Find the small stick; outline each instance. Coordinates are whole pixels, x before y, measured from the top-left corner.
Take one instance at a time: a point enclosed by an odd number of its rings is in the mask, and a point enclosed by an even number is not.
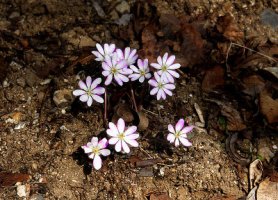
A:
[[[269,59],[270,60],[275,61],[273,62],[278,62],[276,59],[262,53],[247,47],[236,43],[231,42],[227,52],[226,58],[226,62],[227,61],[229,54],[230,48],[231,50],[232,45],[238,46],[248,50],[252,52],[254,52],[260,55]]]
[[[135,109],[135,110],[138,114],[137,104],[136,103],[134,92],[131,86],[131,93],[132,99]]]
[[[104,121],[106,125],[107,119],[107,94],[105,89],[104,98]]]

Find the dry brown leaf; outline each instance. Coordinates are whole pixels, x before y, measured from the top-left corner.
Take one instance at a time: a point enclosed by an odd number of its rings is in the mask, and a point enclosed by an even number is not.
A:
[[[250,75],[252,76],[245,77],[243,80],[243,84],[244,88],[243,92],[253,97],[254,97],[262,91],[265,86],[265,82],[264,81],[260,76],[256,75]]]
[[[260,200],[277,200],[278,198],[278,184],[277,182],[273,182],[268,179],[267,179],[262,182],[261,182],[257,191],[257,199]]]
[[[223,36],[231,41],[235,42],[242,41],[244,35],[243,31],[240,30],[237,24],[234,19],[231,15],[225,15],[227,16],[220,17],[218,23],[217,28],[219,32],[223,34]]]
[[[278,122],[278,99],[273,99],[270,95],[266,90],[265,90],[260,93],[260,111],[266,118],[269,124]]]
[[[258,159],[255,160],[250,164],[249,169],[249,181],[251,188],[255,187],[258,184],[262,177],[263,171],[263,166],[262,162]]]
[[[138,112],[139,120],[138,129],[139,131],[143,131],[147,129],[149,124],[149,119],[148,119],[146,114],[144,112],[140,111]]]
[[[0,172],[0,187],[14,186],[13,185],[18,182],[22,182],[30,180],[31,176],[27,174],[19,173]]]
[[[225,83],[224,74],[225,76],[225,71],[222,66],[217,65],[211,69],[207,70],[203,79],[202,84],[202,90],[206,92],[210,92],[211,91],[217,87],[219,86],[223,86]]]

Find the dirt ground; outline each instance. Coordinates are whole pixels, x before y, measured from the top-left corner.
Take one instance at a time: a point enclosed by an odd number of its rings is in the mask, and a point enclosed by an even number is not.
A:
[[[26,198],[35,200],[48,199],[143,199],[157,200],[240,199],[246,197],[250,189],[248,178],[248,166],[254,159],[259,158],[263,161],[265,171],[264,177],[277,173],[278,119],[278,101],[277,69],[278,46],[277,21],[271,22],[268,17],[272,13],[275,19],[278,12],[278,1],[259,1],[247,0],[242,2],[215,0],[154,0],[138,1],[108,0],[104,1],[54,0],[15,0],[13,1],[0,1],[0,175],[0,199],[9,200]],[[73,97],[72,91],[77,88],[78,81],[89,75],[95,77],[100,76],[100,66],[91,54],[97,43],[114,43],[120,47],[130,46],[137,49],[141,58],[147,57],[151,61],[166,51],[177,56],[177,61],[182,64],[174,95],[165,101],[158,101],[146,93],[144,97],[140,96],[140,86],[135,91],[136,97],[149,121],[148,125],[140,134],[140,148],[136,148],[128,155],[113,153],[104,162],[102,169],[98,171],[91,169],[88,160],[80,148],[90,140],[92,136],[104,135],[106,124],[103,120],[103,106],[95,103],[90,109]],[[190,137],[193,146],[188,148],[175,148],[166,142],[167,125],[176,123],[179,118],[185,118],[196,127]],[[108,120],[112,120],[118,105],[123,104],[132,107],[130,96],[125,94],[125,90],[110,87]],[[26,189],[27,193],[25,197],[19,197],[17,182]]]

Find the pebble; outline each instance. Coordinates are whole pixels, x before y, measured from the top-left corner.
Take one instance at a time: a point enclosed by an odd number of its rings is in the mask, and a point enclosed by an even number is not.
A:
[[[122,1],[121,3],[117,5],[115,9],[121,14],[128,13],[130,12],[130,8],[129,4],[125,1]]]
[[[61,89],[63,90],[58,90],[54,92],[53,99],[54,102],[56,106],[60,108],[64,108],[70,106],[74,99],[72,94],[72,90],[66,89]]]
[[[19,86],[24,87],[26,86],[26,82],[24,78],[22,77],[21,77],[16,80],[16,81]]]

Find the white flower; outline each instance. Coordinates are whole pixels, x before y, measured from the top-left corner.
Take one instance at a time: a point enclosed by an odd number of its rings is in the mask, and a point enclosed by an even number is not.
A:
[[[88,154],[89,154],[89,158],[93,159],[93,165],[96,170],[98,170],[100,169],[102,165],[102,161],[100,155],[104,156],[108,156],[111,153],[109,149],[106,149],[108,143],[106,138],[104,138],[98,142],[98,138],[97,137],[93,137],[90,142],[85,145],[81,147],[87,155]]]
[[[105,93],[105,89],[102,87],[97,86],[102,82],[101,78],[99,78],[95,79],[92,83],[92,79],[89,75],[86,79],[86,84],[82,81],[80,79],[79,84],[80,89],[74,90],[73,93],[74,96],[80,96],[79,100],[80,99],[83,102],[87,102],[87,105],[90,106],[92,105],[93,101],[94,100],[100,103],[103,103],[104,101],[102,97],[100,95]]]
[[[109,129],[106,130],[107,134],[111,137],[109,140],[109,144],[114,145],[115,145],[115,150],[118,152],[123,151],[121,152],[129,153],[130,151],[129,145],[133,147],[138,147],[139,145],[136,139],[139,138],[139,134],[135,131],[137,131],[137,127],[135,126],[128,127],[126,130],[125,125],[124,119],[120,118],[117,123],[117,125],[111,122],[109,124]]]
[[[180,119],[175,126],[175,130],[174,127],[170,124],[168,125],[168,129],[170,133],[168,134],[167,139],[170,143],[174,143],[176,147],[179,146],[179,145],[181,141],[181,144],[187,147],[190,146],[192,146],[192,143],[188,141],[187,136],[187,134],[195,127],[193,126],[188,126],[184,127],[184,120],[182,119]]]
[[[112,56],[114,52],[116,47],[115,44],[104,44],[104,47],[103,47],[98,43],[97,42],[96,47],[98,51],[92,51],[92,52],[96,57],[95,61],[104,61],[107,57],[111,57]]]
[[[139,82],[143,83],[146,77],[146,79],[149,79],[151,76],[150,71],[148,65],[148,59],[144,59],[144,61],[143,62],[140,58],[139,60],[138,58],[137,63],[138,68],[133,65],[130,66],[130,67],[133,71],[134,73],[129,75],[129,78],[131,78],[131,81],[135,81],[135,80],[139,79]]]
[[[126,76],[132,73],[132,70],[126,68],[126,62],[123,60],[119,61],[118,62],[117,57],[113,56],[113,57],[108,58],[102,63],[102,67],[104,71],[102,72],[103,76],[107,77],[105,83],[105,85],[109,85],[112,81],[113,77],[115,79],[117,83],[121,86],[123,85],[123,82],[128,82],[129,80],[130,79]]]
[[[166,99],[166,95],[172,96],[172,92],[171,90],[175,89],[175,85],[171,83],[162,81],[161,77],[155,71],[154,75],[154,79],[149,80],[148,83],[152,86],[154,87],[150,92],[151,95],[157,95],[157,100],[160,100],[161,98],[165,100]]]
[[[176,63],[177,64],[173,64],[175,60],[175,56],[173,55],[168,58],[168,53],[165,53],[162,59],[160,55],[157,59],[157,62],[159,63],[151,63],[150,65],[158,70],[157,73],[162,76],[161,77],[163,81],[168,81],[172,83],[174,83],[174,78],[172,77],[179,78],[179,74],[175,71],[176,69],[180,68],[180,64]]]
[[[124,52],[120,49],[118,49],[116,50],[117,56],[119,60],[125,60],[127,65],[129,66],[135,63],[138,57],[137,53],[136,55],[137,50],[135,49],[131,49],[130,47],[126,47],[124,51]]]

